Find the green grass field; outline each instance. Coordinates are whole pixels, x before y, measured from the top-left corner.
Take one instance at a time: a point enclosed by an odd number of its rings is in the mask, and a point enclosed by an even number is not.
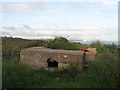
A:
[[[3,84],[2,82],[3,88],[114,88],[118,87],[119,74],[118,71],[118,47],[115,45],[104,45],[98,42],[94,42],[92,45],[88,46],[76,43],[71,43],[67,40],[64,38],[57,38],[53,40],[43,41],[45,40],[26,40],[18,38],[13,38],[3,37],[2,46],[2,54],[3,52],[2,58],[3,64],[2,62],[3,67],[2,65]],[[88,68],[88,69],[84,71],[77,68],[77,66],[75,67],[72,66],[66,69],[61,70],[61,71],[56,70],[52,72],[48,71],[43,68],[42,68],[38,70],[32,70],[26,66],[19,63],[19,57],[20,51],[22,48],[26,48],[31,47],[34,46],[43,46],[56,49],[57,48],[61,49],[76,50],[82,47],[82,48],[93,47],[97,48],[98,53],[104,54],[103,55],[103,56],[100,60],[98,59],[93,62],[88,62],[89,67]],[[113,50],[115,52],[114,55],[112,54]],[[61,44],[62,42],[62,46]]]

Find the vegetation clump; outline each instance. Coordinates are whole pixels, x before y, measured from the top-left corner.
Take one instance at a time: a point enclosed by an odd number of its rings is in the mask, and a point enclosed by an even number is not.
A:
[[[19,60],[20,56],[19,58],[21,49],[26,48],[32,47],[35,46],[44,46],[42,45],[46,42],[43,40],[27,40],[19,38],[7,37],[2,37],[2,57],[3,61],[9,61],[14,59]]]
[[[68,41],[66,38],[62,37],[57,37],[53,40],[49,40],[48,43],[47,42],[45,46],[48,48],[57,49],[71,50],[79,50],[79,46],[78,48],[77,45],[73,43]]]
[[[104,55],[109,52],[110,53],[114,54],[118,54],[118,46],[113,43],[112,45],[107,44],[107,45],[99,41],[96,41],[92,42],[93,43],[89,46],[92,48],[96,48],[96,49],[98,53],[99,54],[103,54]]]

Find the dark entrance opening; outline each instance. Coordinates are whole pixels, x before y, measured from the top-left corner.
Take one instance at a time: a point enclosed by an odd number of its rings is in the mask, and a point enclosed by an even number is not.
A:
[[[48,67],[58,67],[58,62],[49,58],[47,61],[48,65]]]

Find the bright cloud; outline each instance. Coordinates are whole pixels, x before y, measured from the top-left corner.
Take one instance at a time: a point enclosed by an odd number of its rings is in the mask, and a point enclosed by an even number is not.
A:
[[[63,27],[59,26],[59,28],[55,28],[55,26],[50,28],[49,26],[50,29],[44,25],[43,24],[44,28],[45,29],[38,27],[40,28],[33,28],[28,25],[23,25],[20,27],[6,26],[8,27],[3,26],[2,29],[3,30],[2,35],[15,36],[19,36],[20,38],[20,36],[24,37],[33,38],[38,37],[38,39],[43,37],[44,38],[49,37],[53,38],[52,37],[60,36],[69,37],[69,39],[74,40],[83,40],[81,39],[90,40],[98,40],[98,39],[102,40],[100,39],[105,40],[116,40],[116,38],[119,37],[115,34],[118,32],[116,27],[108,28],[110,27],[100,27],[86,26],[88,27],[84,26],[78,26],[80,27],[75,29],[75,27],[79,27],[77,26],[69,26],[69,28],[64,28],[63,30],[64,25]],[[13,28],[17,30],[13,30],[11,31],[12,27]],[[112,38],[109,37],[113,36],[112,37]]]
[[[69,2],[64,2],[64,1],[60,3],[54,2],[44,2],[44,0],[40,2],[37,0],[34,2],[30,1],[32,2],[11,3],[6,2],[0,4],[1,7],[0,12],[1,17],[2,15],[1,29],[0,33],[2,33],[1,35],[5,36],[10,36],[26,38],[33,39],[48,38],[52,38],[58,36],[70,37],[68,38],[72,40],[74,40],[72,39],[79,40],[85,39],[88,40],[99,40],[97,39],[104,40],[117,40],[118,38],[118,34],[117,17],[118,13],[117,9],[117,0],[103,0],[99,2],[89,2],[91,1],[85,2],[72,2],[72,0]],[[38,2],[40,3],[36,3],[36,1]]]
[[[1,4],[0,3],[1,7],[0,11],[1,10],[0,12],[2,13],[6,13],[19,12],[20,13],[21,12],[25,12],[23,13],[28,12],[32,12],[36,10],[43,10],[49,8],[56,8],[53,6],[45,5],[45,4],[41,2],[39,3],[7,3]]]
[[[106,5],[114,5],[118,4],[118,2],[111,0],[104,0],[103,4],[104,3]]]

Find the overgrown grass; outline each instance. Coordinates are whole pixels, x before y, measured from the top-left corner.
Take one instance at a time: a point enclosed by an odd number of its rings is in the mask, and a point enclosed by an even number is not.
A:
[[[118,46],[113,43],[112,45],[107,45],[99,41],[93,41],[91,45],[91,46],[88,47],[96,48],[97,52],[100,54],[105,54],[109,52],[113,53],[118,54]]]
[[[3,88],[40,88],[113,88],[117,87],[118,74],[117,61],[118,63],[117,59],[118,60],[114,55],[113,58],[109,58],[105,57],[104,58],[100,60],[96,60],[95,62],[89,62],[89,66],[88,70],[84,71],[81,70],[76,67],[73,67],[73,66],[66,69],[61,70],[57,70],[53,72],[48,71],[42,68],[43,69],[37,70],[32,70],[25,66],[20,64],[21,63],[9,63],[7,62],[3,63]]]
[[[2,86],[3,84],[3,88],[113,88],[117,87],[117,83],[119,79],[118,66],[118,52],[117,54],[118,49],[116,45],[108,45],[102,44],[99,42],[94,42],[92,45],[88,46],[89,47],[93,47],[97,48],[98,53],[104,54],[102,55],[104,56],[100,59],[98,59],[93,62],[88,62],[88,69],[84,71],[79,69],[77,66],[75,67],[72,66],[66,69],[60,70],[56,70],[53,72],[48,71],[43,68],[39,70],[33,70],[24,65],[19,63],[19,54],[21,49],[33,46],[40,46],[38,45],[45,46],[50,48],[65,49],[72,49],[74,50],[80,48],[81,46],[84,47],[82,44],[73,43],[71,44],[67,39],[63,38],[57,38],[53,40],[47,41],[38,40],[36,41],[19,39],[15,38],[10,38],[4,37],[3,40],[2,51],[3,49],[3,64],[2,69],[3,69],[2,73],[3,81]],[[112,52],[114,51],[115,53],[113,54]],[[66,42],[67,44],[67,45],[65,44]],[[8,61],[6,62],[4,62],[4,61]],[[85,46],[86,47],[87,49],[87,46]],[[72,44],[72,48],[71,46]]]
[[[44,87],[44,85],[51,84],[50,82],[52,82],[51,78],[53,77],[51,73],[49,71],[45,71],[44,69],[37,70],[39,71],[32,70],[26,67],[26,66],[19,63],[13,63],[15,62],[7,63],[9,62],[4,62],[3,65],[3,73],[2,71],[3,75],[3,88],[27,88],[39,86]]]
[[[19,58],[20,54],[21,49],[35,46],[44,46],[42,45],[46,42],[43,40],[27,40],[19,38],[5,37],[3,37],[2,40],[2,59],[5,61],[9,61],[15,59],[13,60],[17,59],[17,61],[20,57]]]

